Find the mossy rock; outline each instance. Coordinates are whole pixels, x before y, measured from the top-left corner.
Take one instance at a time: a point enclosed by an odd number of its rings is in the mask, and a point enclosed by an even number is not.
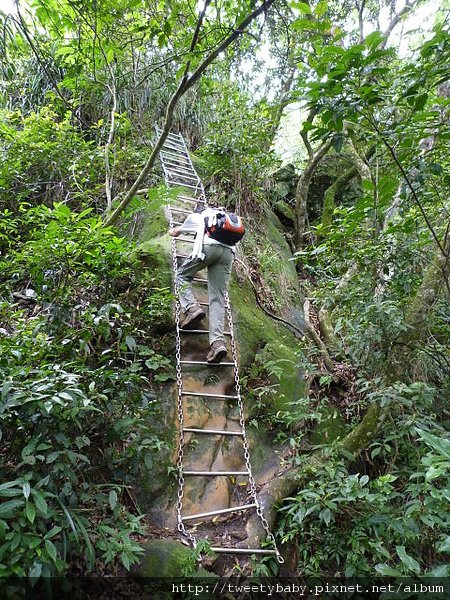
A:
[[[151,579],[155,578],[159,580],[166,578],[173,578],[180,579],[188,577],[203,578],[217,578],[217,574],[206,571],[203,567],[198,566],[196,553],[190,548],[171,538],[148,540],[143,546],[145,550],[145,555],[138,567],[134,570],[133,575],[138,578]]]
[[[292,257],[292,251],[285,237],[283,225],[272,210],[265,210],[264,215],[264,231],[250,231],[244,242],[244,253],[257,262],[257,268],[271,292],[278,310],[283,310],[286,318],[290,312],[290,308],[298,304],[300,295],[298,277]]]
[[[140,577],[148,578],[181,577],[192,575],[197,572],[196,559],[193,550],[172,539],[153,539],[148,541],[144,544],[145,554],[138,568],[134,574]]]
[[[235,319],[241,366],[244,370],[252,365],[256,360],[263,370],[271,366],[282,366],[283,373],[280,379],[272,376],[272,381],[279,384],[275,398],[274,410],[287,409],[287,404],[301,395],[304,385],[303,374],[298,367],[298,358],[297,341],[294,335],[287,330],[287,328],[276,322],[260,310],[256,305],[251,287],[248,282],[238,284],[234,281],[230,287],[230,296]]]
[[[176,483],[174,477],[169,474],[169,468],[173,463],[173,454],[176,443],[176,419],[174,398],[176,393],[174,384],[166,383],[159,388],[155,395],[157,401],[158,411],[155,415],[155,409],[150,412],[147,422],[152,434],[165,442],[167,447],[162,448],[156,453],[152,455],[152,462],[149,462],[149,458],[141,463],[138,483],[135,488],[138,503],[142,511],[150,514],[154,523],[160,526],[165,526],[167,508],[176,494]]]
[[[154,208],[152,211],[146,210],[142,216],[143,224],[139,236],[140,241],[143,242],[165,235],[168,229],[168,222],[163,210],[164,209],[155,210]]]
[[[346,433],[346,425],[343,417],[338,410],[332,407],[323,407],[321,410],[322,418],[321,422],[315,427],[309,438],[310,444],[317,445],[330,444],[340,438],[342,439]]]
[[[298,177],[295,171],[295,167],[291,162],[277,169],[270,174],[271,178],[276,181],[283,181],[292,182],[299,178]]]
[[[156,238],[150,239],[138,245],[133,253],[135,258],[142,262],[147,268],[151,269],[155,286],[172,288],[171,240],[167,233]]]
[[[273,206],[273,209],[278,216],[284,221],[293,225],[295,217],[293,208],[286,202],[282,200],[276,201]]]

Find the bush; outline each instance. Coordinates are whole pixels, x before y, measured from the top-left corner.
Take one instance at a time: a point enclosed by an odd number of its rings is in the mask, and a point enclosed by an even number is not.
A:
[[[157,457],[159,465],[169,458],[169,440],[160,435],[161,417],[157,403],[150,401],[155,386],[172,377],[170,362],[151,333],[162,314],[169,312],[172,298],[169,290],[152,287],[152,275],[144,269],[136,269],[129,257],[130,243],[119,237],[88,210],[81,213],[71,212],[66,205],[56,204],[53,209],[41,207],[24,210],[21,223],[27,239],[0,261],[0,376],[2,381],[0,407],[0,576],[17,575],[35,578],[63,573],[78,564],[83,572],[92,570],[117,572],[119,561],[127,570],[138,560],[142,550],[137,541],[144,531],[132,497],[132,488],[143,464],[149,469]]]

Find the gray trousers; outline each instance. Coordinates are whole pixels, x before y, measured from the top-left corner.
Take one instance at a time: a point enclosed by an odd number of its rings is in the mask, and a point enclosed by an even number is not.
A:
[[[203,244],[204,259],[188,257],[178,270],[178,275],[177,279],[180,292],[179,297],[182,310],[185,311],[198,303],[192,291],[192,281],[197,272],[207,267],[209,306],[209,344],[217,340],[224,340],[225,295],[230,277],[234,258],[234,254],[231,248],[217,244]]]

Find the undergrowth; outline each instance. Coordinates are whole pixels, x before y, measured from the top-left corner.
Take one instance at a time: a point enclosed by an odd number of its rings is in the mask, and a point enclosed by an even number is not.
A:
[[[89,209],[76,213],[60,202],[53,207],[21,205],[16,229],[3,230],[2,245],[9,250],[0,260],[0,375],[1,379],[0,420],[0,576],[16,575],[36,578],[66,573],[119,573],[136,563],[143,551],[138,542],[145,529],[132,489],[141,469],[157,460],[162,467],[170,458],[170,437],[161,431],[161,413],[153,390],[173,377],[163,330],[170,331],[171,291],[154,285],[153,274],[131,258],[132,244],[101,224],[101,219]],[[19,234],[21,244],[12,244]]]

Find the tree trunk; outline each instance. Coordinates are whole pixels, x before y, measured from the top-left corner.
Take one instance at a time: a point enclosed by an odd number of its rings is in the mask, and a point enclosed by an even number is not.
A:
[[[332,143],[332,137],[322,143],[318,150],[312,153],[304,170],[300,176],[297,186],[296,192],[294,216],[295,216],[294,225],[294,236],[293,240],[295,248],[298,250],[303,246],[307,220],[307,202],[309,187],[314,173],[321,160],[326,154],[330,148]]]
[[[363,177],[367,179],[367,172],[368,168],[364,161],[355,153],[355,162],[356,164],[343,174],[325,191],[322,215],[322,225],[325,231],[331,224],[335,207],[335,200],[336,196],[343,191],[345,187],[353,178],[359,174]],[[372,146],[365,155],[365,160],[369,160],[375,152],[375,146]]]

